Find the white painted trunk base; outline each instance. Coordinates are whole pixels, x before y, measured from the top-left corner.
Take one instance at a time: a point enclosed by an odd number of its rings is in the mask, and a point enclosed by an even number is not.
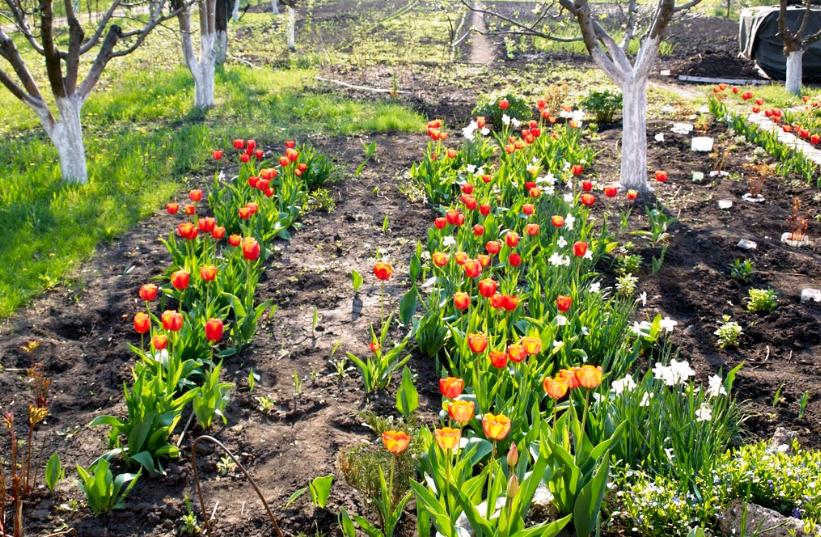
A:
[[[795,95],[800,95],[802,87],[802,75],[803,67],[802,63],[803,55],[803,50],[791,52],[787,57],[786,64],[786,89],[788,93]]]
[[[272,13],[275,14],[279,14],[278,4],[278,0],[271,0],[272,6]]]
[[[56,102],[59,114],[59,120],[50,126],[46,126],[46,130],[58,152],[63,180],[67,182],[83,184],[88,181],[88,174],[84,148],[83,135],[80,114],[83,102],[81,98],[58,98]]]
[[[289,6],[288,9],[288,16],[287,41],[287,45],[290,50],[295,50],[295,32],[296,12],[294,8]]]
[[[239,6],[240,0],[234,0],[233,8],[232,13],[232,19],[235,21],[239,20]]]
[[[221,65],[225,64],[227,57],[227,50],[228,40],[227,31],[220,31],[222,30],[216,32],[214,49],[215,49],[215,61],[217,65]]]
[[[644,191],[650,189],[647,180],[647,155],[646,116],[647,108],[646,99],[647,77],[642,75],[636,79],[630,79],[622,85],[623,101],[623,122],[621,172],[620,184],[624,189]]]

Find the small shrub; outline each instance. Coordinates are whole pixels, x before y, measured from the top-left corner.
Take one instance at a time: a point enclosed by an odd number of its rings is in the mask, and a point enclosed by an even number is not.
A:
[[[532,116],[532,110],[530,104],[522,98],[510,92],[495,92],[488,96],[481,97],[473,111],[475,115],[485,117],[487,121],[497,128],[502,128],[504,125],[502,119],[503,115],[523,121],[529,120]],[[509,104],[508,108],[504,110],[499,107],[499,102],[503,99],[507,99]]]
[[[729,320],[732,318],[728,315],[724,315],[718,329],[713,333],[718,336],[718,346],[723,349],[730,348],[738,347],[738,339],[743,332],[741,327],[737,322]]]
[[[633,296],[638,281],[637,277],[629,273],[625,273],[618,277],[616,287],[618,295],[625,298]]]
[[[612,123],[615,112],[622,108],[622,95],[621,91],[614,89],[605,89],[603,90],[593,90],[587,93],[584,99],[580,102],[580,106],[584,109],[595,114],[595,121],[598,123]]]
[[[773,311],[777,306],[777,300],[775,291],[772,289],[750,289],[749,293],[747,309],[751,312],[759,312],[768,313]]]
[[[341,452],[338,458],[337,466],[348,484],[362,493],[373,506],[373,501],[381,499],[382,494],[379,468],[381,468],[383,475],[388,476],[390,472],[391,463],[395,456],[396,463],[392,494],[392,503],[397,504],[410,489],[409,481],[416,476],[417,452],[415,443],[412,439],[411,444],[412,448],[407,450],[396,456],[386,450],[382,445],[381,441],[373,444],[357,444]]]
[[[643,260],[641,255],[635,254],[630,255],[624,255],[619,257],[617,261],[617,271],[620,275],[629,274],[635,275],[640,272]]]
[[[748,259],[744,260],[736,259],[729,267],[731,278],[746,283],[751,282],[754,271],[754,264]]]

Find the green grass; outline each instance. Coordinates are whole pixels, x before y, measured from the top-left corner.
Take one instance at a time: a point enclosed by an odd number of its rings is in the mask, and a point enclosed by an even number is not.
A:
[[[106,91],[94,92],[84,108],[85,136],[90,183],[81,187],[61,185],[56,151],[37,125],[35,115],[0,91],[3,125],[8,117],[14,126],[33,130],[15,131],[0,140],[0,169],[4,170],[0,202],[0,285],[0,317],[8,316],[35,295],[63,280],[94,252],[97,243],[115,238],[162,206],[185,186],[189,176],[212,173],[211,148],[227,148],[234,137],[255,137],[264,147],[290,138],[303,139],[312,134],[347,135],[362,132],[422,131],[425,119],[406,107],[387,101],[358,102],[318,90],[312,80],[313,70],[268,71],[235,66],[218,73],[216,108],[206,113],[192,110],[193,82],[185,69],[120,72],[119,81],[110,82]]]

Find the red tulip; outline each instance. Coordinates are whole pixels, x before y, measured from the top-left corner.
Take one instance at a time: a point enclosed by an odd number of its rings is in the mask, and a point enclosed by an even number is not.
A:
[[[733,86],[732,88],[732,92],[735,94],[737,94],[739,90],[740,89],[736,86]]]
[[[762,98],[756,98],[755,101],[756,105],[761,106],[764,104],[764,99]]]
[[[529,216],[533,214],[535,210],[535,206],[531,204],[527,203],[522,205],[522,211],[524,214]]]
[[[177,225],[177,231],[179,235],[183,238],[191,240],[196,238],[198,234],[198,229],[193,223],[189,222],[185,222]]]
[[[289,165],[290,161],[287,156],[280,156],[279,159],[279,163],[282,168],[286,167]]]
[[[521,263],[521,257],[519,254],[511,253],[508,257],[508,263],[513,267],[518,267]]]
[[[266,180],[270,181],[277,177],[278,174],[276,169],[274,168],[265,168],[260,171],[260,173],[261,177]]]
[[[157,295],[158,288],[154,283],[149,283],[141,286],[139,290],[139,295],[143,301],[152,301],[156,299]]]
[[[241,139],[234,139],[233,144],[234,148],[239,150],[244,149],[245,145],[245,141]]]
[[[574,255],[578,257],[584,257],[588,250],[588,244],[585,242],[576,242],[573,246]]]
[[[285,144],[286,148],[291,149],[293,149],[295,146],[295,141],[289,140],[290,141],[286,141]]]
[[[464,385],[463,379],[454,377],[440,378],[439,383],[440,393],[445,397],[451,399],[455,399],[459,397],[463,391]]]
[[[201,266],[200,269],[200,274],[201,278],[205,281],[212,281],[216,278],[217,268],[214,266]]]
[[[257,203],[255,202],[248,202],[246,206],[250,210],[251,214],[256,214],[258,211],[259,207]]]
[[[454,255],[454,259],[457,265],[462,266],[467,262],[469,258],[465,252],[458,252]]]
[[[477,127],[481,129],[481,128],[485,127],[486,123],[486,118],[483,116],[477,116],[476,120],[477,126]]]
[[[503,306],[506,311],[511,312],[515,310],[518,306],[519,302],[519,298],[513,295],[503,295]]]
[[[480,281],[478,286],[480,294],[485,297],[488,298],[492,297],[496,292],[497,288],[497,282],[490,278],[487,278]]]
[[[169,215],[170,214],[177,214],[179,207],[178,203],[174,202],[171,202],[166,205],[166,209]]]
[[[185,206],[184,211],[186,215],[192,215],[196,214],[196,207],[193,205],[191,205],[190,204]]]
[[[536,236],[539,232],[540,228],[539,224],[531,223],[526,226],[525,230],[527,234],[531,236]]]
[[[307,171],[308,167],[306,163],[300,163],[297,167],[297,169],[302,172],[303,172]]]
[[[489,266],[491,262],[491,258],[489,255],[479,254],[476,259],[478,260],[483,269]]]
[[[195,189],[196,190],[191,190],[189,193],[189,197],[192,201],[197,202],[202,200],[203,194],[201,190]]]
[[[446,219],[448,224],[455,225],[459,225],[459,221],[460,213],[455,210],[450,210],[446,212]]]
[[[392,268],[390,264],[386,262],[380,261],[374,265],[373,271],[378,280],[386,281],[391,277],[392,273]]]
[[[287,148],[289,149],[286,149],[286,155],[290,162],[295,162],[297,161],[299,157],[299,153],[295,150],[291,148]]]
[[[508,356],[512,362],[516,363],[520,363],[526,359],[527,355],[522,345],[518,344],[512,344],[508,346],[507,351]]]
[[[242,249],[244,258],[249,261],[256,261],[259,257],[261,253],[260,245],[258,243],[253,237],[246,237],[242,239]]]
[[[468,336],[468,345],[471,351],[478,354],[483,352],[487,349],[488,343],[488,339],[487,335],[480,333],[469,333]]]
[[[572,302],[572,298],[568,296],[559,295],[556,301],[558,310],[563,313],[568,311],[570,309]]]
[[[218,226],[216,226],[211,233],[213,238],[218,240],[222,239],[225,235],[226,231],[224,227]]]
[[[504,296],[498,293],[496,293],[491,297],[490,302],[491,306],[495,309],[504,309]]]
[[[573,175],[580,175],[582,174],[584,169],[583,165],[579,164],[575,164],[571,166],[571,171]]]
[[[592,191],[593,185],[592,181],[586,180],[582,182],[582,187],[583,191],[587,192]]]
[[[486,249],[489,254],[494,255],[498,254],[500,252],[501,246],[499,242],[497,241],[490,241],[486,243]]]
[[[257,160],[262,160],[264,156],[264,154],[263,150],[257,149],[259,150],[255,150],[254,155]]]
[[[215,218],[211,217],[203,217],[198,220],[198,227],[200,231],[207,233],[211,233],[216,226],[216,222]]]
[[[188,272],[184,270],[179,270],[172,273],[171,278],[171,282],[174,288],[178,290],[183,290],[189,286],[189,280],[190,276]]]
[[[810,136],[810,140],[812,144],[818,144],[820,141],[821,143],[821,136],[820,136],[817,134],[813,134]]]
[[[467,277],[472,278],[476,278],[481,274],[482,270],[481,263],[477,260],[467,260],[464,265],[464,271]]]
[[[135,331],[140,334],[148,333],[150,329],[150,317],[144,312],[138,312],[134,317],[133,322]]]
[[[481,176],[482,181],[487,184],[491,182],[492,178],[491,175],[486,174]]]
[[[492,366],[500,369],[505,367],[507,365],[508,357],[506,353],[501,351],[491,351],[489,356]]]
[[[239,246],[241,242],[241,238],[240,235],[234,234],[229,236],[229,240],[228,241],[230,245],[235,247]]]
[[[467,310],[470,304],[470,298],[468,294],[464,292],[456,292],[453,296],[454,304],[455,308],[461,310]]]
[[[255,189],[258,188],[260,178],[256,176],[250,176],[248,179],[248,183],[250,187]]]
[[[465,205],[468,210],[473,210],[477,208],[478,203],[474,196],[467,195],[461,195],[461,200]]]
[[[595,197],[594,195],[589,193],[590,192],[584,192],[580,197],[580,201],[583,205],[588,206],[588,207],[593,205],[595,201]]]
[[[538,187],[533,187],[528,190],[528,195],[533,198],[538,198],[541,194],[541,189]]]
[[[659,170],[655,172],[655,179],[658,181],[663,183],[667,181],[668,177],[668,175],[666,171],[662,170]]]
[[[378,352],[381,348],[380,344],[376,341],[372,341],[369,345],[369,349],[374,353]]]
[[[447,157],[452,159],[456,157],[457,156],[457,152],[456,151],[452,149],[448,149],[446,153],[446,155]]]
[[[551,219],[552,224],[556,227],[561,227],[563,226],[565,222],[563,217],[559,215],[554,215]]]
[[[617,187],[616,187],[612,185],[609,185],[604,188],[604,192],[605,196],[610,197],[614,197],[617,195],[618,191]]]
[[[248,154],[242,154],[240,158],[241,162],[244,163],[248,163],[250,160],[250,158]]]
[[[441,267],[447,264],[448,260],[447,254],[440,252],[434,252],[432,255],[432,260],[435,265]]]
[[[213,150],[212,152],[212,156],[215,160],[219,160],[222,159],[223,155],[223,151],[221,150]]]
[[[505,241],[508,246],[512,248],[517,246],[519,241],[519,237],[517,233],[510,231],[512,232],[508,232],[505,238]]]
[[[183,318],[181,314],[176,311],[172,310],[166,310],[161,316],[161,321],[165,330],[175,332],[180,330],[182,326]]]
[[[162,334],[159,334],[153,337],[152,343],[155,349],[159,351],[164,350],[168,344],[168,340],[166,336]]]
[[[238,209],[239,217],[242,219],[248,219],[251,217],[252,213],[249,207],[245,206],[246,207],[241,207]]]
[[[223,322],[219,319],[215,318],[211,318],[206,322],[205,327],[206,339],[210,342],[217,342],[221,340],[223,336],[223,328],[224,330]]]
[[[500,109],[505,110],[509,107],[509,102],[508,100],[504,98],[499,101],[498,105]]]

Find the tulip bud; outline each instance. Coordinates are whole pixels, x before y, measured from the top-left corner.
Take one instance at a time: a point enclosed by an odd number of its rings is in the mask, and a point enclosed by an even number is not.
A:
[[[519,455],[517,446],[514,441],[511,446],[507,454],[506,460],[509,468],[514,468],[518,461]]]
[[[507,493],[507,498],[514,498],[517,494],[519,489],[519,485],[517,476],[515,474],[511,476],[508,482]]]

